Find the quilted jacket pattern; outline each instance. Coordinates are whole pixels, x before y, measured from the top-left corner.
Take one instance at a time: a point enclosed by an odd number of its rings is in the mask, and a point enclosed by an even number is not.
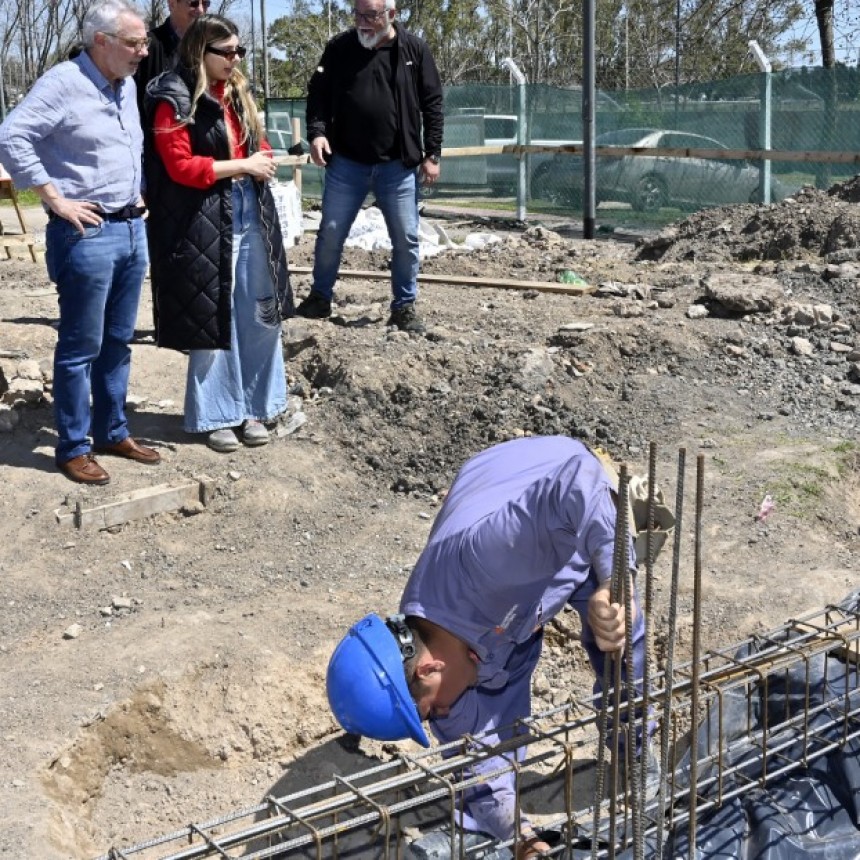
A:
[[[226,178],[203,190],[172,182],[151,143],[155,107],[160,100],[170,103],[178,122],[190,116],[193,79],[190,72],[182,68],[159,75],[147,86],[146,107],[148,144],[145,148],[150,259],[156,343],[160,346],[183,351],[195,349],[229,349],[231,336],[232,249],[232,181]],[[274,201],[267,183],[254,181],[273,284],[275,301],[281,320],[294,315],[294,306],[285,249]],[[192,122],[187,125],[194,153],[229,160],[230,148],[222,105],[205,92],[198,102]],[[258,140],[249,141],[249,154],[258,150]]]

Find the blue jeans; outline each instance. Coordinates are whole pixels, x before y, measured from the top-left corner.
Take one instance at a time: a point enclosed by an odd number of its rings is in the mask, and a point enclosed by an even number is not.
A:
[[[331,300],[345,241],[364,200],[371,191],[385,220],[392,245],[391,273],[392,309],[416,302],[417,293],[417,277],[419,269],[418,212],[418,192],[417,169],[405,167],[400,160],[371,165],[362,164],[335,154],[326,169],[322,206],[322,218],[315,247],[312,291]]]
[[[133,337],[142,283],[148,264],[147,243],[143,219],[115,222],[105,221],[99,226],[85,228],[83,236],[69,221],[52,217],[46,228],[46,260],[49,277],[57,286],[60,320],[54,359],[54,407],[57,432],[56,461],[62,463],[91,451],[90,432],[96,446],[119,443],[129,435],[125,407],[131,360],[130,342]]]
[[[247,178],[232,183],[233,231],[233,279],[231,325],[231,348],[227,350],[194,350],[190,352],[185,399],[184,429],[191,434],[238,426],[248,419],[267,421],[286,410],[287,400],[286,377],[281,338],[281,325],[260,221],[259,204],[252,180]]]

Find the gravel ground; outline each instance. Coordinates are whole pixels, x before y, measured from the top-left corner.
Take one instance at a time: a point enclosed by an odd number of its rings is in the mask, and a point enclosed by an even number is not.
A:
[[[391,751],[379,744],[343,745],[325,702],[324,675],[329,653],[350,622],[367,611],[391,612],[452,476],[467,457],[491,443],[526,434],[564,433],[586,440],[643,473],[649,441],[658,443],[658,481],[669,499],[676,495],[678,449],[689,452],[685,492],[694,493],[696,457],[704,467],[703,645],[715,648],[838,600],[857,585],[860,513],[857,419],[860,402],[860,226],[854,182],[826,193],[808,190],[770,207],[742,206],[696,214],[656,236],[584,240],[569,228],[519,227],[463,217],[445,227],[456,243],[472,232],[493,232],[499,240],[471,253],[450,251],[423,262],[424,273],[486,277],[486,288],[429,283],[420,291],[426,337],[386,330],[388,290],[385,280],[343,278],[331,322],[289,321],[283,337],[293,402],[266,447],[219,456],[180,430],[185,357],[153,347],[148,297],[141,306],[131,381],[132,433],[158,447],[164,460],[157,468],[105,459],[113,480],[107,487],[80,490],[54,470],[50,380],[56,302],[42,266],[14,260],[0,261],[0,366],[7,407],[0,412],[2,463],[0,658],[4,681],[0,710],[5,753],[0,762],[0,803],[5,811],[0,856],[81,859],[279,794],[366,766]],[[123,500],[136,491],[192,483],[206,476],[210,500],[105,529],[75,528],[57,515]],[[588,691],[590,676],[567,624],[555,629],[534,685],[538,709]],[[509,279],[555,281],[569,270],[597,289],[587,296],[505,288]],[[685,553],[677,641],[683,656],[689,647],[692,613],[691,555]],[[668,563],[665,552],[655,567],[656,654],[665,640]],[[343,268],[385,271],[386,252],[347,251]],[[290,255],[293,266],[309,265],[314,239],[306,235]],[[755,518],[766,493],[776,506],[763,522]],[[299,298],[310,288],[307,275],[292,279]]]

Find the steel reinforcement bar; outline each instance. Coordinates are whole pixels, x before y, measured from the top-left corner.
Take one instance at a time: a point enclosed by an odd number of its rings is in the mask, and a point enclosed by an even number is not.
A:
[[[611,857],[632,846],[635,856],[642,856],[644,842],[690,826],[690,822],[743,793],[795,771],[860,736],[860,595],[729,647],[708,652],[697,663],[680,665],[669,680],[663,673],[651,677],[647,697],[654,743],[671,744],[665,788],[655,798],[620,784],[615,797],[596,796],[595,758],[602,747],[598,701],[579,701],[536,715],[516,726],[516,737],[497,745],[487,745],[480,735],[425,751],[395,756],[391,761],[284,796],[266,798],[264,802],[124,848],[113,847],[98,860],[182,860],[243,857],[252,860],[282,857],[351,858],[412,857],[410,844],[426,832],[442,831],[449,843],[448,858],[469,857],[511,845],[486,839],[462,840],[458,823],[463,792],[506,771],[515,774],[516,802],[544,830],[558,835],[552,854],[561,856],[572,847],[591,849],[598,857]],[[470,776],[472,765],[493,760],[480,777]],[[634,811],[641,818],[634,834]]]

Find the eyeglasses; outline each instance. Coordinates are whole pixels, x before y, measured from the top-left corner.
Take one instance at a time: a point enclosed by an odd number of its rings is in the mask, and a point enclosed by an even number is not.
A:
[[[384,19],[384,18],[389,10],[385,10],[369,12],[362,12],[355,8],[353,8],[352,13],[354,18],[359,22],[364,21],[365,23],[373,25]]]
[[[237,55],[241,60],[246,56],[247,48],[243,46],[238,46],[231,49],[224,49],[206,45],[205,52],[220,56],[232,61]]]
[[[210,8],[211,4],[211,0],[185,0],[187,6],[192,9],[196,9],[202,6],[203,9],[206,10]]]
[[[126,47],[136,52],[140,52],[149,48],[151,44],[151,37],[137,39],[128,37],[114,33],[105,32],[104,35],[117,40]]]

